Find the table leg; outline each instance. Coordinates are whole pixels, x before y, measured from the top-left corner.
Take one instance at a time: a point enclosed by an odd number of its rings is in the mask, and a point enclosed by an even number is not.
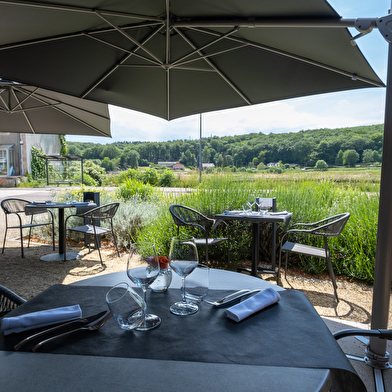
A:
[[[272,223],[272,240],[271,259],[272,269],[273,273],[275,273],[276,267],[276,235],[277,225],[274,221],[274,223]]]
[[[64,217],[64,209],[60,208],[59,209],[59,216],[58,214],[59,220],[59,254],[63,255],[65,250],[65,236]]]
[[[251,275],[254,276],[258,276],[257,274],[257,270],[259,262],[260,256],[259,250],[260,242],[260,227],[259,223],[253,223],[252,226],[252,268]]]
[[[66,252],[66,260],[64,260],[65,249],[66,245],[66,240],[64,212],[64,208],[58,208],[59,212],[58,216],[59,222],[58,230],[59,234],[59,252],[42,256],[40,259],[43,261],[63,261],[76,259],[82,256],[77,252]]]

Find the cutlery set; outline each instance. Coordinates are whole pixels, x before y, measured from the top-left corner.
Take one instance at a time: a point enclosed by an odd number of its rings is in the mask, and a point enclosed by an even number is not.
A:
[[[78,332],[83,331],[94,331],[100,329],[112,316],[111,312],[103,311],[91,316],[70,321],[50,328],[32,335],[24,339],[13,347],[16,351],[26,344],[30,342],[39,338],[42,338],[53,333],[59,330],[63,331],[64,327],[71,328],[64,332],[60,332],[59,334],[56,334],[45,339],[36,344],[32,349],[33,353],[45,344],[54,340],[61,337]]]
[[[231,305],[236,302],[240,302],[242,299],[247,298],[263,290],[261,289],[256,289],[252,290],[246,289],[244,289],[230,294],[215,302],[207,300],[204,299],[203,301],[210,305],[217,307],[225,307],[229,305]]]
[[[83,331],[95,331],[101,328],[112,316],[111,312],[103,311],[91,316],[70,321],[61,324],[31,335],[24,339],[14,346],[15,351],[34,340],[42,338],[42,340],[35,344],[32,350],[34,352],[41,348],[42,346],[59,338],[75,333]],[[202,301],[215,307],[225,307],[240,301],[245,298],[247,298],[261,291],[261,289],[250,290],[248,289],[243,289],[228,295],[217,301],[210,301],[205,299]],[[67,328],[66,332],[63,328]]]

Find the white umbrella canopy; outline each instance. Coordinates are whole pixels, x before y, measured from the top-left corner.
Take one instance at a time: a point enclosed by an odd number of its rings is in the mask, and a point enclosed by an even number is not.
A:
[[[85,135],[111,137],[108,105],[87,100],[33,86],[0,80],[0,132],[43,134]]]

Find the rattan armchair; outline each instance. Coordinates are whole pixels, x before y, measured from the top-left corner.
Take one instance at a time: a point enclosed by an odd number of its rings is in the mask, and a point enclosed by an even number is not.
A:
[[[103,265],[102,258],[100,250],[100,243],[99,236],[110,232],[112,234],[114,242],[118,256],[120,256],[114,231],[113,226],[113,219],[119,207],[120,203],[114,202],[98,207],[94,208],[83,213],[79,213],[76,215],[72,215],[68,216],[65,222],[65,230],[77,232],[94,236],[95,244],[99,254],[101,265]],[[70,218],[75,216],[84,218],[88,223],[82,226],[67,228],[67,223]],[[111,228],[106,228],[101,226],[101,221],[108,222]],[[66,250],[64,253],[64,260],[66,260]],[[90,242],[88,245],[90,252]],[[99,225],[96,223],[99,222]]]
[[[208,247],[227,241],[227,263],[230,264],[230,240],[228,230],[228,226],[226,222],[222,221],[220,223],[224,224],[226,229],[227,237],[211,237],[211,232],[216,229],[215,220],[207,217],[194,209],[180,205],[170,205],[169,210],[177,227],[177,235],[180,235],[180,227],[197,228],[203,233],[203,238],[195,238],[196,246],[205,246],[206,260],[207,265],[209,261],[208,251]]]
[[[23,239],[23,229],[29,228],[28,246],[29,248],[32,228],[42,226],[51,226],[53,247],[53,251],[55,249],[54,234],[54,222],[53,213],[45,207],[26,208],[26,205],[31,204],[31,202],[23,199],[12,198],[1,200],[1,207],[5,214],[5,220],[6,224],[3,245],[2,253],[4,253],[5,244],[8,230],[11,229],[19,229],[21,244],[21,252],[22,258],[24,258]],[[47,214],[49,219],[44,221],[39,222],[34,220],[35,216]]]
[[[0,317],[2,317],[9,312],[19,306],[26,302],[27,301],[9,289],[1,285],[0,286]]]
[[[328,245],[328,237],[338,237],[344,228],[350,216],[350,213],[341,213],[313,223],[297,223],[290,227],[282,237],[281,242],[279,258],[278,281],[279,283],[282,252],[286,252],[285,269],[285,277],[286,279],[287,270],[288,254],[289,252],[326,259],[334,290],[336,300],[339,301],[334,273]],[[287,241],[288,236],[295,234],[298,241],[302,235],[309,236],[318,236],[323,238],[324,248],[308,245],[301,242],[293,242]]]

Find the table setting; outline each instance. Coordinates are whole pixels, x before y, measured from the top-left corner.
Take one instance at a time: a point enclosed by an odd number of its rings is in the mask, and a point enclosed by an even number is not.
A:
[[[258,289],[218,289],[210,287],[210,268],[200,263],[190,237],[175,237],[172,241],[168,259],[169,265],[163,264],[181,277],[181,285],[170,285],[164,290],[156,291],[148,289],[159,275],[160,265],[154,244],[136,244],[130,252],[126,273],[128,280],[111,286],[54,285],[11,312],[3,319],[0,335],[0,352],[15,352],[41,354],[100,357],[200,363],[269,367],[312,369],[329,369],[338,382],[349,380],[359,391],[363,390],[360,380],[327,328],[304,294],[294,290],[276,290],[271,286]],[[33,327],[19,332],[7,333],[7,319],[28,318],[37,313],[64,313],[64,308],[75,313],[67,319],[54,319],[55,325],[45,325],[32,322]],[[144,324],[150,314],[159,320],[158,324]],[[134,266],[136,257],[138,264]]]

